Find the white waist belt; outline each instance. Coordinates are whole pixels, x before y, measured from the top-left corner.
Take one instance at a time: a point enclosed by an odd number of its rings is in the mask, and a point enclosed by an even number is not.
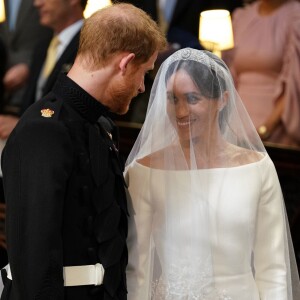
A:
[[[73,266],[63,267],[64,286],[68,287],[71,286],[94,285],[97,286],[97,285],[101,285],[103,283],[104,273],[104,269],[102,265],[98,263],[94,265]],[[12,276],[10,268],[10,267],[9,263],[4,269],[6,269],[7,273],[7,277],[8,279],[12,280]]]

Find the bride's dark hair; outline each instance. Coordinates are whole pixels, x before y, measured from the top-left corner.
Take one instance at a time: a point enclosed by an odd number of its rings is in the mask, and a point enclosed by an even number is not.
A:
[[[192,63],[188,60],[184,60],[180,61],[174,61],[167,70],[165,79],[166,83],[172,75],[180,70],[184,70],[190,77],[196,85],[200,91],[203,96],[210,99],[219,99],[222,95],[222,94],[226,89],[226,84],[224,79],[220,76],[218,76],[213,68],[209,68],[205,65],[199,62],[193,61]]]

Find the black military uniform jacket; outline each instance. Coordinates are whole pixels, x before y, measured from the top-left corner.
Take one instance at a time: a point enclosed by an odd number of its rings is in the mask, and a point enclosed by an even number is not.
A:
[[[97,120],[107,115],[107,109],[88,94],[69,78],[62,74],[50,94],[30,107],[25,113],[8,140],[2,159],[5,196],[7,203],[7,238],[9,262],[11,267],[12,281],[7,281],[1,299],[18,300],[53,300],[126,299],[126,287],[125,270],[127,262],[126,238],[127,234],[127,217],[126,200],[122,170],[115,147],[108,133]],[[87,286],[63,287],[63,266],[87,265],[101,263],[105,268],[104,283],[100,286]]]

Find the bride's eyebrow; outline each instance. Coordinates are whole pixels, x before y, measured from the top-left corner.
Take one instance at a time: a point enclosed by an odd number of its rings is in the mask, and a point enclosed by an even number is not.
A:
[[[172,91],[168,91],[166,92],[167,96],[174,96],[174,92]]]
[[[186,97],[191,96],[198,97],[202,97],[203,96],[200,92],[192,91],[190,92],[188,92],[184,93],[185,98]]]

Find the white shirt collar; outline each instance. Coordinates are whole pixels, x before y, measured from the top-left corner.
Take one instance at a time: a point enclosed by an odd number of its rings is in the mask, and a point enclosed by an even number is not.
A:
[[[83,24],[83,19],[81,19],[66,28],[58,34],[59,39],[60,43],[58,47],[57,54],[57,58],[59,58],[64,51],[67,46],[68,46],[72,39],[77,33],[81,28]]]

